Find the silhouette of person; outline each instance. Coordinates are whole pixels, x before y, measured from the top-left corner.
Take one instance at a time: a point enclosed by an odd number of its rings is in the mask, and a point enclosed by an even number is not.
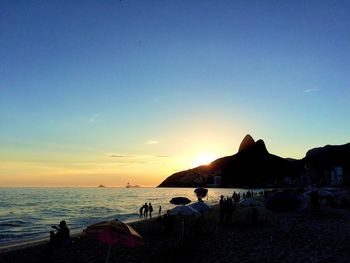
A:
[[[162,207],[160,205],[159,208],[158,214],[160,215],[161,213]]]
[[[66,224],[66,222],[65,220],[61,220],[58,226],[53,226],[51,227],[57,230],[57,233],[54,233],[54,231],[50,231],[50,243],[61,244],[62,244],[69,239],[70,235],[70,233],[69,229]]]
[[[153,208],[150,202],[148,206],[149,210],[149,216],[151,219],[152,216]]]
[[[142,205],[139,211],[140,215],[140,219],[143,215],[144,205]]]
[[[223,221],[225,214],[225,202],[223,194],[222,196],[221,194],[219,203],[220,213],[220,223],[223,223]]]
[[[246,198],[251,198],[252,196],[251,192],[249,190],[246,195]]]
[[[148,215],[149,208],[147,204],[148,203],[145,203],[144,208],[144,217],[147,217]]]

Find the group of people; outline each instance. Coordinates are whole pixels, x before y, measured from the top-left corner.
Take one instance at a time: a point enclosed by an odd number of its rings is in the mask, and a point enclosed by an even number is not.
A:
[[[241,199],[241,193],[237,193],[234,191],[232,195],[232,197],[226,197],[226,198],[222,195],[221,194],[219,203],[220,215],[220,223],[223,224],[230,225],[232,224],[233,214],[236,210],[236,205]],[[248,221],[249,221],[253,224],[257,223],[258,215],[258,211],[256,207],[251,207],[251,208],[248,214]],[[253,191],[246,191],[248,192],[242,194],[243,198],[243,199],[256,197],[258,193],[254,193]]]
[[[225,198],[223,197],[225,196],[221,195],[219,203],[220,215],[220,223],[224,223],[229,225],[232,224],[232,219],[233,213],[235,210],[235,205],[232,198],[230,197]]]
[[[152,217],[153,208],[151,203],[144,203],[146,204],[142,205],[139,211],[140,215],[140,218],[143,217],[147,218],[149,216],[151,219]]]
[[[245,194],[245,191],[242,195],[243,200],[244,199],[249,198],[253,198],[257,196],[258,194],[255,192],[251,191],[247,191]],[[234,202],[234,203],[238,203],[241,199],[241,193],[236,193],[234,190],[232,197],[232,198]]]

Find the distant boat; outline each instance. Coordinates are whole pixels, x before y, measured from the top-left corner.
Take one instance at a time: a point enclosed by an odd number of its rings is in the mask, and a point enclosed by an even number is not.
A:
[[[98,188],[105,188],[105,186],[103,185],[99,185]]]
[[[137,188],[141,186],[138,185],[132,185],[129,183],[127,183],[126,188]]]

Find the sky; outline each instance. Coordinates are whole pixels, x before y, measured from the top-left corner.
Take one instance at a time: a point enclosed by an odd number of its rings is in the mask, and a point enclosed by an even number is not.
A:
[[[144,186],[156,186],[172,173],[191,168],[219,157],[235,154],[244,136],[250,133],[255,140],[263,139],[269,152],[284,157],[303,158],[309,149],[330,144],[336,145],[350,142],[350,73],[350,1],[344,1],[152,1],[113,0],[101,1],[54,1],[0,0],[0,187],[15,186],[96,186],[102,184],[109,186],[125,186],[127,182]]]

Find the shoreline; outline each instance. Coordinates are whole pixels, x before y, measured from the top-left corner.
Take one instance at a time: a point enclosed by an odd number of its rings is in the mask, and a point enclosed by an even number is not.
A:
[[[276,262],[350,262],[349,236],[350,230],[350,209],[344,208],[324,208],[319,211],[311,210],[288,212],[273,212],[262,206],[257,206],[258,218],[256,223],[251,222],[252,208],[248,207],[237,206],[231,224],[220,224],[219,205],[213,205],[213,210],[201,217],[196,226],[182,240],[179,225],[170,232],[165,232],[164,226],[158,215],[151,218],[135,220],[128,222],[143,238],[144,244],[140,247],[132,248],[116,245],[111,247],[110,262],[172,262],[176,263],[189,262],[235,262],[246,263],[259,261],[269,263]],[[60,263],[96,263],[105,262],[108,249],[108,245],[97,241],[85,239],[81,234],[71,245],[54,247],[49,259],[45,253],[45,244],[29,243],[27,247],[20,246],[8,251],[0,251],[0,262],[27,263],[51,262]]]
[[[0,243],[0,254],[3,253],[16,250],[20,250],[24,248],[42,245],[48,243],[50,238],[49,232],[48,231],[47,236],[43,236],[35,238],[30,238],[17,241],[12,241],[8,242]],[[164,211],[159,215],[154,216],[151,218],[140,218],[128,219],[122,222],[132,225],[140,222],[152,220],[164,215]],[[70,237],[73,238],[80,238],[83,234],[83,230],[88,226],[84,227],[85,228],[71,230]]]

